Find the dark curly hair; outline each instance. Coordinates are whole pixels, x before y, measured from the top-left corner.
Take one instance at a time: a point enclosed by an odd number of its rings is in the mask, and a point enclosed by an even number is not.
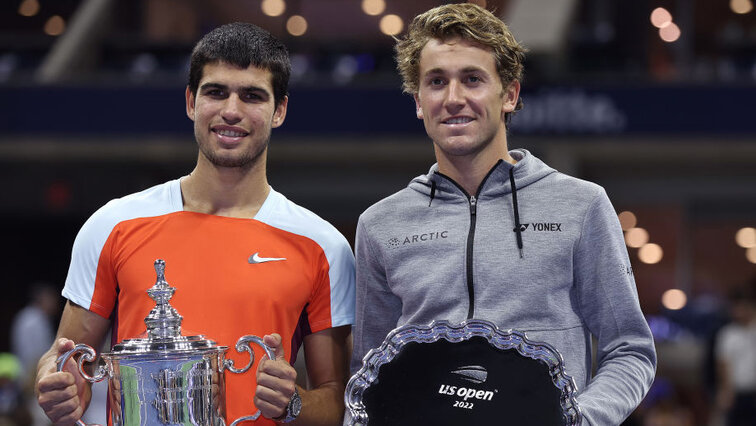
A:
[[[265,30],[252,24],[238,22],[220,26],[204,36],[195,46],[191,54],[188,87],[195,96],[203,73],[204,66],[209,63],[224,62],[243,68],[253,65],[271,72],[273,92],[275,105],[278,106],[288,94],[288,84],[291,72],[291,67],[288,50],[282,42]]]

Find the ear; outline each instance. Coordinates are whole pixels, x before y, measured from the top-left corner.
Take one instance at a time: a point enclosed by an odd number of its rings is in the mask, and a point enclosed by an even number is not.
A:
[[[502,112],[505,113],[514,111],[519,97],[520,89],[520,84],[518,80],[513,80],[504,90],[503,97]]]
[[[188,117],[193,121],[195,116],[195,97],[188,85],[185,90],[186,106],[186,112]]]
[[[287,111],[288,103],[288,96],[284,96],[280,103],[276,108],[273,115],[272,120],[272,127],[276,128],[282,125],[285,119]]]
[[[422,108],[420,104],[418,92],[417,94],[416,92],[413,96],[416,106],[416,115],[418,119],[423,120],[424,118]]]

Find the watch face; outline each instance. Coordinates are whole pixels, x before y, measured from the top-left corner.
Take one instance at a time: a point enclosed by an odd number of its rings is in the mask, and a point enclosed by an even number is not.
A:
[[[300,413],[302,407],[302,403],[301,398],[297,393],[290,402],[291,402],[291,414],[294,416],[298,416]]]

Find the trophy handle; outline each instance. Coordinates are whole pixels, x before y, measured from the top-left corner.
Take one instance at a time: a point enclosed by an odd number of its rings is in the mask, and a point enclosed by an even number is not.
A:
[[[247,416],[243,416],[233,421],[229,426],[235,426],[240,423],[246,421],[253,421],[257,419],[260,415],[261,413],[259,409],[254,415]]]
[[[77,361],[79,374],[86,380],[92,383],[99,382],[103,380],[107,374],[107,369],[100,367],[94,377],[87,374],[83,368],[83,362],[93,362],[96,357],[96,353],[94,349],[88,345],[84,344],[77,344],[74,348],[59,356],[56,361],[58,372],[63,371],[63,368],[68,359],[75,355],[76,353],[81,352],[82,354]],[[83,421],[77,420],[76,424],[79,426],[87,426]]]
[[[227,359],[224,360],[224,367],[234,373],[240,374],[246,372],[251,367],[254,362],[254,353],[249,343],[255,343],[262,347],[269,359],[275,359],[275,355],[272,349],[265,344],[264,343],[262,338],[252,335],[248,335],[240,337],[235,346],[237,352],[241,353],[243,351],[250,353],[250,359],[247,365],[241,369],[235,368],[233,360]]]
[[[250,344],[251,343],[255,343],[263,348],[269,359],[275,359],[275,354],[272,349],[265,344],[262,338],[252,335],[247,335],[240,337],[235,346],[237,352],[245,351],[249,353],[250,359],[247,365],[241,369],[235,368],[233,360],[225,359],[223,364],[225,368],[234,373],[240,374],[245,372],[253,365],[255,356]],[[229,426],[235,426],[239,423],[246,421],[253,421],[257,419],[261,413],[259,409],[255,414],[248,416],[243,416],[233,421]]]

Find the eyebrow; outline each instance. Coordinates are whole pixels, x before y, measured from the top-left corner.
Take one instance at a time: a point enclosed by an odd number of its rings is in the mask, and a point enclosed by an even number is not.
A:
[[[236,89],[241,92],[256,93],[254,92],[263,94],[267,96],[271,96],[271,94],[264,88],[256,86],[244,86]],[[229,86],[224,84],[211,82],[208,82],[201,85],[199,89],[202,90],[212,89],[216,89],[229,90],[230,88]]]
[[[483,68],[476,66],[468,66],[459,71],[462,73],[481,72],[487,73]],[[432,75],[445,74],[448,72],[441,68],[434,68],[425,72],[424,76]]]

